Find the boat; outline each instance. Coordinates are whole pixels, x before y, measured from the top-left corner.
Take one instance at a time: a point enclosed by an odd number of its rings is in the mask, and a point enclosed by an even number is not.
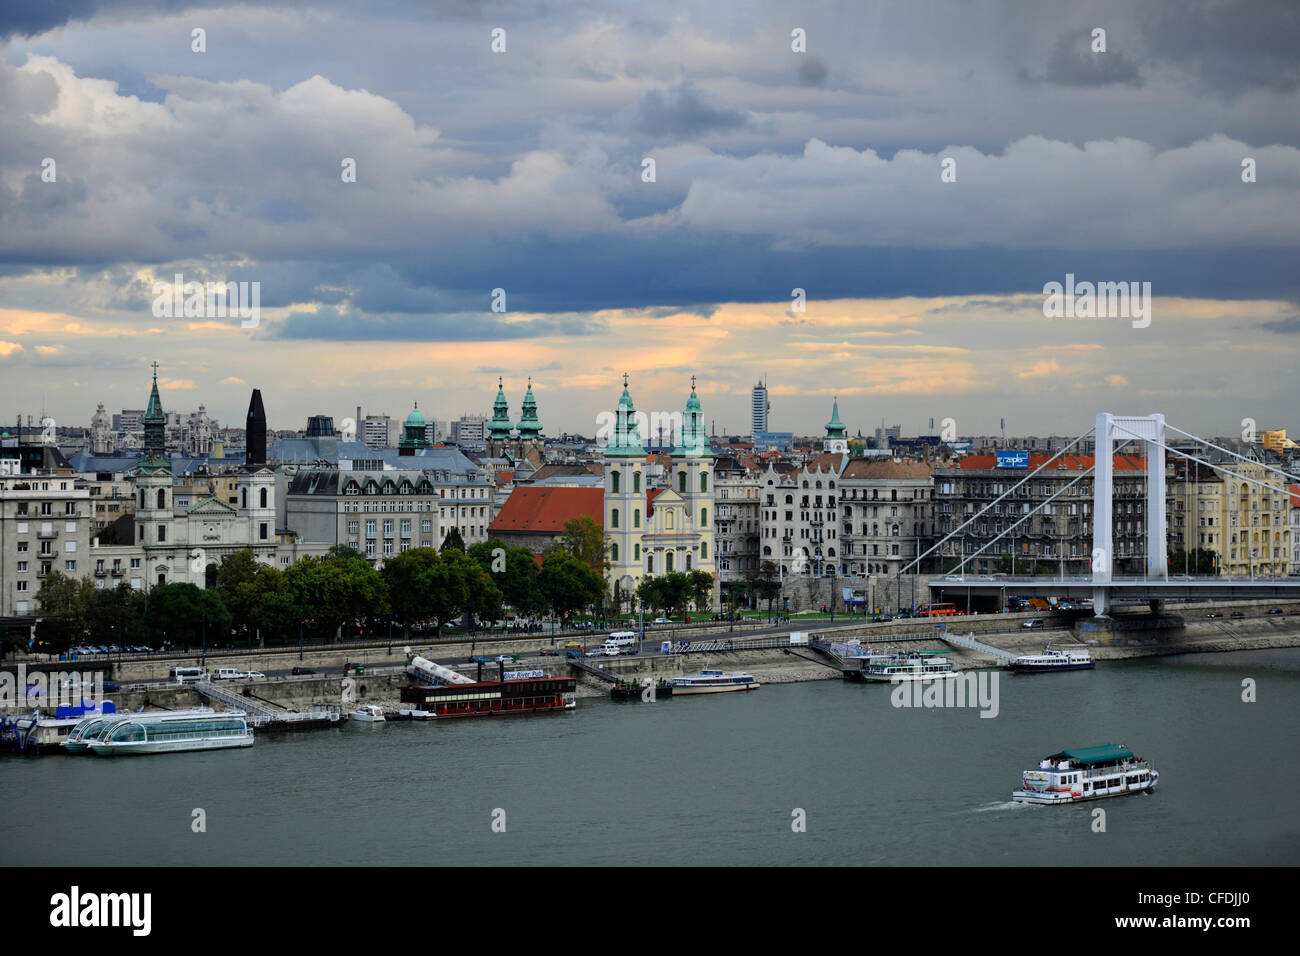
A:
[[[53,716],[39,710],[10,719],[0,719],[0,750],[35,755],[61,752],[63,743],[68,739],[76,727],[86,720],[110,718],[116,714],[115,703],[106,700],[99,704],[63,705],[57,707]]]
[[[408,672],[418,682],[401,688],[400,702],[433,714],[436,719],[463,717],[503,715],[521,715],[570,710],[576,707],[576,678],[568,676],[549,676],[540,671],[530,672],[529,676],[507,677],[504,662],[499,662],[499,680],[483,680],[483,662],[479,662],[476,680],[451,672],[460,682],[454,681],[445,674],[436,674],[426,665],[421,665],[413,658],[408,665]],[[450,683],[426,683],[432,675]]]
[[[859,679],[866,682],[879,682],[894,683],[954,678],[957,674],[950,660],[946,657],[947,651],[916,651],[896,654],[876,654],[865,659],[861,667]]]
[[[432,712],[418,709],[405,708],[399,710],[395,716],[387,719],[406,720],[431,720],[436,718]]]
[[[672,696],[756,690],[761,686],[751,674],[743,672],[729,673],[719,670],[705,670],[696,675],[671,679]]]
[[[1071,648],[1059,649],[1048,647],[1040,654],[1022,655],[1009,662],[1008,666],[1014,673],[1021,674],[1096,668],[1088,650]]]
[[[78,754],[90,752],[90,743],[101,738],[111,727],[124,720],[132,718],[149,719],[165,715],[209,715],[216,712],[210,706],[178,711],[122,712],[100,715],[88,716],[79,721],[61,745],[67,754]]]
[[[204,714],[170,712],[154,714],[133,714],[109,727],[99,738],[89,743],[89,749],[98,756],[134,755],[210,750],[253,746],[254,736],[243,711],[224,711]]]
[[[673,685],[668,681],[661,678],[653,686],[653,694],[647,693],[650,687],[648,683],[644,685],[636,681],[617,680],[610,692],[612,700],[627,701],[648,700],[673,696]]]
[[[1044,758],[1036,769],[1022,773],[1022,787],[1012,793],[1012,800],[1021,803],[1048,804],[1073,803],[1154,790],[1160,774],[1144,760],[1122,745],[1106,744],[1097,746],[1068,749]]]
[[[356,721],[367,722],[385,722],[386,718],[382,709],[375,705],[362,705],[349,714],[349,719]]]

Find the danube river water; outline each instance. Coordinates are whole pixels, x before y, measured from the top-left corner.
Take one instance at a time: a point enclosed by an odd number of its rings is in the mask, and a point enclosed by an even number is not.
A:
[[[58,757],[0,759],[0,865],[571,864],[1090,865],[1299,864],[1300,834],[1295,795],[1300,791],[1300,648],[1104,663],[1096,671],[1000,678],[998,717],[980,718],[977,710],[894,709],[889,686],[821,682],[766,686],[755,692],[632,704],[587,699],[566,715],[378,725],[263,738],[246,750],[128,758]],[[1057,748],[1123,742],[1162,772],[1157,792],[1063,807],[1019,806],[1008,799],[1023,771]],[[206,811],[206,833],[191,831],[194,809]],[[1246,677],[1256,682],[1257,703],[1241,701]],[[1105,832],[1093,832],[1095,808],[1106,810]],[[791,828],[796,808],[807,818],[804,833]]]

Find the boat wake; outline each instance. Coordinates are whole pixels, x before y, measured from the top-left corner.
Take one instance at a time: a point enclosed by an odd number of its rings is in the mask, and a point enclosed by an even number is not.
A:
[[[985,812],[1004,811],[1023,808],[1029,805],[1008,800],[996,802],[973,808],[973,812]]]

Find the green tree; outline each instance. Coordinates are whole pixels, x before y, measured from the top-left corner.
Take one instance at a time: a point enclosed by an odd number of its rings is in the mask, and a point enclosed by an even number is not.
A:
[[[1217,555],[1213,550],[1200,548],[1189,551],[1180,551],[1170,552],[1168,560],[1170,573],[1181,574],[1206,575],[1216,574],[1217,569]]]
[[[205,635],[209,645],[225,643],[230,634],[231,618],[216,589],[205,590],[188,583],[171,583],[156,586],[150,591],[148,625],[155,642],[168,641],[174,645],[197,646]]]
[[[287,573],[273,566],[263,566],[255,579],[256,599],[254,610],[256,625],[265,640],[269,638],[274,643],[284,643],[288,637],[296,638],[300,617],[294,599],[294,594]]]
[[[45,577],[37,594],[40,619],[37,626],[37,640],[42,643],[42,650],[53,653],[64,651],[71,645],[84,639],[94,596],[95,588],[89,578],[75,579],[53,570]]]
[[[772,602],[780,593],[780,571],[772,561],[762,560],[757,568],[746,572],[745,583],[747,591],[757,600],[766,600],[768,616],[771,616]]]
[[[434,567],[439,563],[440,555],[431,548],[416,548],[393,556],[385,561],[381,573],[387,586],[392,617],[403,629],[405,636],[409,636],[411,628],[430,616],[428,593],[432,586]]]
[[[440,550],[444,552],[455,550],[465,553],[466,547],[463,538],[458,527],[453,526],[445,537]]]
[[[574,613],[600,600],[604,592],[604,580],[587,564],[566,550],[560,548],[552,550],[544,557],[540,577],[541,590],[547,604],[563,617],[565,621]]]
[[[704,612],[711,609],[714,584],[714,578],[712,574],[695,568],[688,575],[691,597],[697,611]]]
[[[601,524],[588,514],[566,521],[559,543],[564,550],[588,566],[592,571],[603,579],[607,574],[609,559],[609,547]]]
[[[217,573],[217,589],[225,605],[230,612],[237,633],[247,633],[257,626],[257,612],[260,592],[257,579],[266,566],[257,562],[252,549],[244,549],[223,557]]]

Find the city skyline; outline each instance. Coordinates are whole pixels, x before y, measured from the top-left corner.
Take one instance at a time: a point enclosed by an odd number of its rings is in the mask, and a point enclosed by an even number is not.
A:
[[[1019,434],[1082,432],[1096,411],[1161,412],[1197,431],[1233,434],[1245,417],[1286,427],[1300,342],[1297,219],[1279,213],[1300,199],[1300,88],[1291,60],[1300,25],[1275,4],[1236,2],[1137,11],[1113,2],[1056,17],[1025,16],[1022,3],[938,4],[934,13],[833,3],[807,12],[769,3],[744,11],[613,4],[601,14],[523,3],[498,12],[442,3],[435,18],[401,3],[377,12],[329,2],[313,7],[92,4],[11,12],[0,23],[0,366],[6,403],[74,422],[97,403],[134,408],[140,370],[156,359],[168,370],[161,387],[198,396],[219,420],[235,420],[247,385],[267,388],[278,426],[362,407],[402,416],[416,399],[444,419],[487,410],[498,373],[518,396],[531,373],[547,430],[582,432],[616,400],[618,376],[630,371],[639,405],[676,409],[697,373],[708,420],[735,434],[747,427],[749,387],[770,375],[775,430],[819,421],[836,395],[849,428],[953,418],[962,433],[992,433],[1001,417]],[[1046,316],[1046,289],[1070,281],[1151,284],[1146,323]],[[251,283],[260,308],[257,318],[159,311],[157,285],[179,281]]]

